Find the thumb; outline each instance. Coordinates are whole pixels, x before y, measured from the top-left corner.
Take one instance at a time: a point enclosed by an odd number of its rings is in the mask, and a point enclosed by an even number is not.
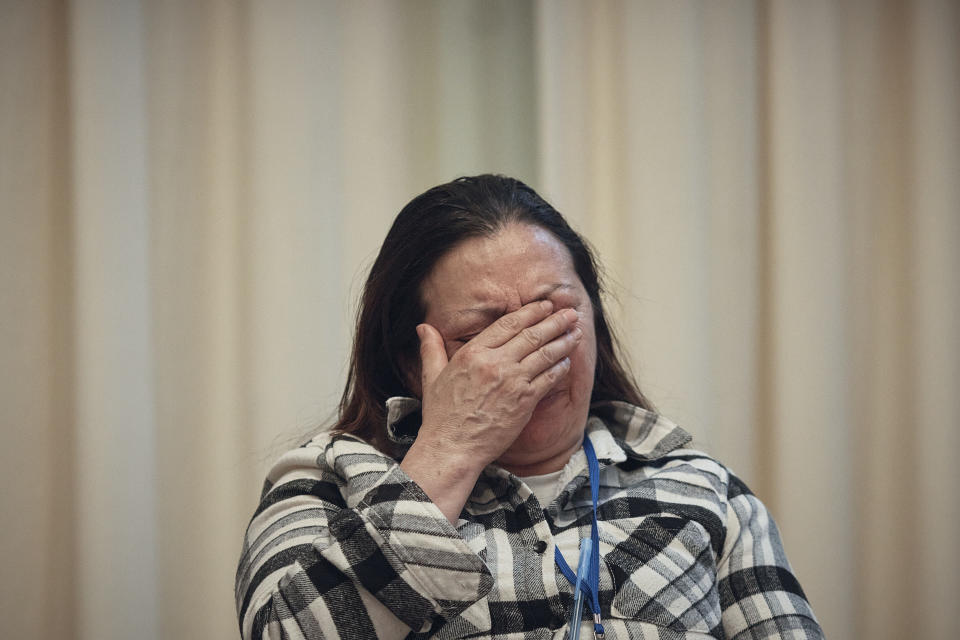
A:
[[[422,393],[424,388],[432,383],[447,364],[448,360],[441,335],[435,328],[428,324],[424,323],[416,327],[420,342],[421,376]]]

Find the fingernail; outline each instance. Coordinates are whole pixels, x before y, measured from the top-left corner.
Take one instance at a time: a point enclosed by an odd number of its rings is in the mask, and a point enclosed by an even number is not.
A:
[[[416,331],[419,339],[422,340],[423,338],[423,325],[417,325],[416,327]]]
[[[552,302],[548,300],[542,300],[541,302],[540,300],[540,305],[543,310],[548,311],[552,310],[553,306]]]
[[[579,327],[575,327],[572,333],[574,340],[578,340],[582,337],[583,333],[582,329]]]

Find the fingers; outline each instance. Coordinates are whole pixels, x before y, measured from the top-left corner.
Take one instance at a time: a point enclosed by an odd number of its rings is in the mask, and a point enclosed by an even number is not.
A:
[[[548,367],[533,379],[529,384],[533,389],[535,396],[538,400],[547,394],[570,370],[571,366],[571,362],[569,357],[563,357],[562,359]]]
[[[534,325],[523,329],[503,347],[504,352],[506,357],[515,361],[522,361],[539,351],[544,360],[544,364],[551,365],[563,357],[566,353],[556,353],[556,346],[551,346],[551,342],[573,330],[579,317],[576,311],[572,309],[562,309]]]
[[[583,333],[581,327],[574,327],[573,329],[560,335],[527,355],[520,363],[522,369],[531,380],[565,359],[570,355],[582,339]]]
[[[530,303],[513,312],[503,315],[484,330],[471,341],[481,346],[489,348],[498,348],[511,340],[521,331],[541,321],[549,316],[553,309],[553,303],[547,300],[542,300]]]
[[[417,326],[416,330],[420,341],[421,375],[421,388],[425,389],[433,382],[448,363],[446,352],[441,334],[431,325],[424,323]]]

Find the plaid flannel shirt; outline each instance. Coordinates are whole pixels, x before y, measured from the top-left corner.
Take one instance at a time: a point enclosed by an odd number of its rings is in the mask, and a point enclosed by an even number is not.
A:
[[[521,480],[493,464],[484,470],[454,527],[393,459],[353,436],[323,434],[283,456],[269,472],[261,501],[248,529],[236,578],[237,609],[243,638],[564,638],[573,589],[554,564],[555,545],[575,568],[579,539],[590,535],[592,504],[586,466],[579,470],[550,505],[542,506]],[[692,438],[666,419],[628,404],[615,402],[593,406],[586,430],[600,461],[599,528],[601,551],[599,597],[607,639],[752,638],[823,638],[822,632],[784,553],[776,526],[762,503],[726,467],[703,453],[685,447]],[[390,437],[410,443],[402,425],[419,420],[416,401],[394,398],[388,404]],[[584,617],[583,638],[594,636],[589,611]]]

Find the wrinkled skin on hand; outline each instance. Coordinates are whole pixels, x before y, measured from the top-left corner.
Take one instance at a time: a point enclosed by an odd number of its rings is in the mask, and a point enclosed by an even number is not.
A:
[[[441,447],[457,449],[460,456],[485,464],[497,460],[517,438],[530,419],[538,404],[570,370],[570,354],[583,337],[583,330],[576,326],[579,316],[575,310],[567,308],[552,313],[553,303],[539,300],[501,317],[458,350],[448,361],[441,334],[428,323],[417,327],[421,340],[421,379],[423,414],[421,437]]]

